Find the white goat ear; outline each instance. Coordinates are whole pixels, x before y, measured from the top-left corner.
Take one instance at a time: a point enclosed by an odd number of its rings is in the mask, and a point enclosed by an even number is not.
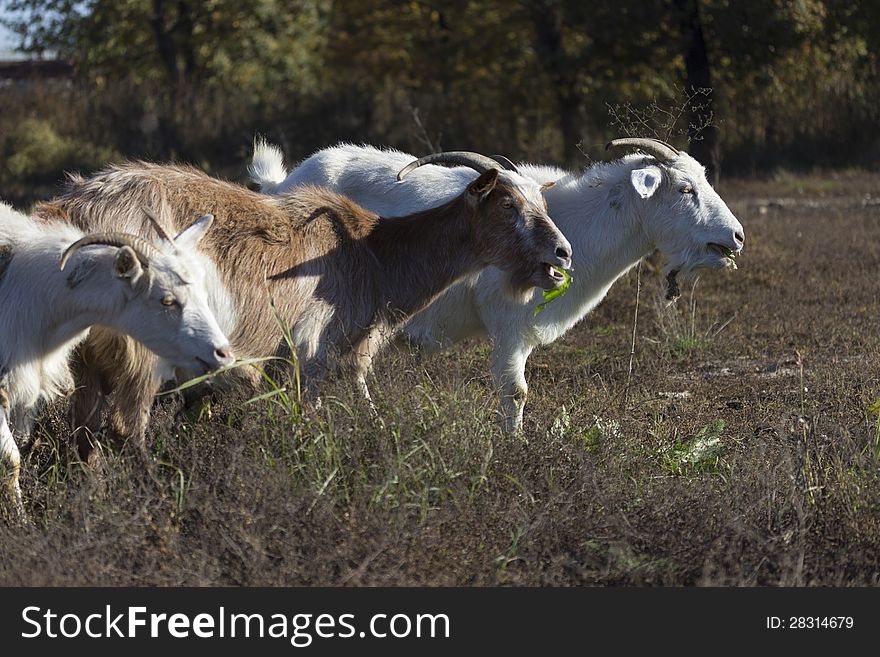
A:
[[[117,278],[128,279],[134,280],[142,271],[141,265],[134,251],[129,246],[122,246],[117,252],[114,261],[113,270]]]
[[[662,180],[662,174],[658,167],[651,166],[640,169],[633,170],[630,177],[632,185],[641,198],[646,199],[652,196],[658,189]]]
[[[174,239],[175,246],[186,249],[195,247],[204,236],[213,223],[214,219],[213,215],[209,214],[205,214],[177,235]]]

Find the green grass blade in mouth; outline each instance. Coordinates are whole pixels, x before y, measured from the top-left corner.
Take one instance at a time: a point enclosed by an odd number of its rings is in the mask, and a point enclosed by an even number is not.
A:
[[[547,304],[557,298],[565,294],[573,279],[569,273],[565,270],[555,266],[552,268],[564,276],[564,281],[560,287],[552,290],[544,290],[543,295],[544,301],[537,306],[532,316],[536,316],[545,309]]]
[[[254,365],[270,361],[287,360],[281,357],[270,356],[266,357],[251,358],[238,360],[231,364],[205,374],[187,380],[173,389],[158,393],[156,396],[165,396],[180,392],[200,384],[212,378],[217,375],[230,370],[245,366]]]

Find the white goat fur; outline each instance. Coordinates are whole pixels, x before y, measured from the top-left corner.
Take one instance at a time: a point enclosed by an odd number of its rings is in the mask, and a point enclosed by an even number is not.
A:
[[[200,371],[205,364],[215,368],[232,362],[231,354],[220,353],[228,348],[228,341],[209,308],[205,281],[218,279],[211,262],[194,248],[211,223],[211,218],[202,218],[176,238],[173,249],[162,249],[150,258],[148,272],[128,246],[89,245],[74,254],[63,272],[58,265],[65,250],[85,235],[82,231],[66,223],[33,220],[0,202],[0,244],[5,258],[0,267],[0,396],[9,406],[0,410],[0,463],[12,466],[8,484],[18,513],[23,513],[18,478],[20,455],[13,435],[25,440],[29,439],[35,406],[72,390],[73,381],[68,363],[71,352],[87,334],[90,326],[97,324],[110,326],[131,335],[162,356],[170,365]]]
[[[742,248],[742,226],[706,179],[703,166],[683,152],[671,162],[662,163],[649,156],[631,155],[608,163],[597,163],[580,175],[549,166],[518,164],[519,175],[504,172],[512,178],[526,178],[538,186],[554,180],[556,185],[545,191],[550,217],[572,244],[572,283],[565,295],[548,304],[545,310],[534,317],[535,307],[544,299],[538,290],[527,303],[517,303],[500,294],[500,271],[491,267],[447,290],[425,310],[413,317],[403,330],[412,341],[426,348],[439,348],[469,337],[491,337],[492,343],[491,370],[500,389],[507,431],[520,430],[527,389],[524,370],[527,358],[535,347],[554,342],[602,301],[612,284],[655,248],[665,254],[665,273],[679,270],[685,279],[697,269],[730,267],[732,261],[707,246],[713,242],[737,252]],[[282,180],[284,170],[279,149],[258,143],[250,173],[272,172],[272,178],[254,178],[265,192],[277,194],[306,183],[323,185],[348,196],[373,212],[400,215],[442,202],[477,175],[466,167],[422,166],[398,183],[395,174],[415,157],[398,151],[343,144],[316,152]]]

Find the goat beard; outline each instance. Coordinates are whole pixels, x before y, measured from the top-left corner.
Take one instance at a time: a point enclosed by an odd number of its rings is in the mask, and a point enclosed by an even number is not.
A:
[[[700,268],[697,268],[684,265],[664,268],[666,286],[665,299],[668,305],[673,304],[681,295],[681,286],[689,286],[695,283],[700,274]]]
[[[678,284],[677,277],[679,270],[676,269],[669,272],[666,277],[667,287],[665,297],[666,301],[670,304],[674,303],[682,295]]]
[[[645,267],[654,274],[665,276],[666,286],[665,298],[669,306],[676,301],[681,295],[678,278],[681,273],[682,266],[671,266],[669,261],[665,254],[659,250],[654,250],[650,255],[646,256],[643,260]]]
[[[665,296],[668,305],[673,304],[681,295],[681,286],[691,285],[699,275],[699,265],[695,265],[689,258],[687,253],[678,255],[678,257],[671,258],[661,251],[656,251],[651,255],[645,261],[652,270],[664,276],[666,285]]]

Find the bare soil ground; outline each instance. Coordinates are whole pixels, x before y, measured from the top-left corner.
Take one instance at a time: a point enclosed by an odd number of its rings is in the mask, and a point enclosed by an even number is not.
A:
[[[68,447],[63,407],[51,410],[24,465],[23,484],[33,524],[20,528],[0,514],[0,585],[875,585],[880,583],[880,456],[877,417],[868,409],[880,396],[880,205],[880,176],[847,172],[830,176],[784,177],[759,183],[732,182],[720,190],[747,230],[746,249],[735,272],[706,275],[671,308],[663,306],[661,280],[644,269],[634,368],[628,375],[636,284],[635,272],[616,284],[604,303],[562,340],[533,354],[528,367],[530,393],[524,438],[505,437],[497,425],[485,344],[470,344],[433,357],[393,351],[384,357],[372,384],[381,418],[374,421],[351,388],[336,383],[319,410],[302,412],[280,396],[246,405],[222,399],[188,411],[169,401],[160,405],[151,432],[151,465],[145,469],[131,455],[107,454],[102,475],[85,468]]]

